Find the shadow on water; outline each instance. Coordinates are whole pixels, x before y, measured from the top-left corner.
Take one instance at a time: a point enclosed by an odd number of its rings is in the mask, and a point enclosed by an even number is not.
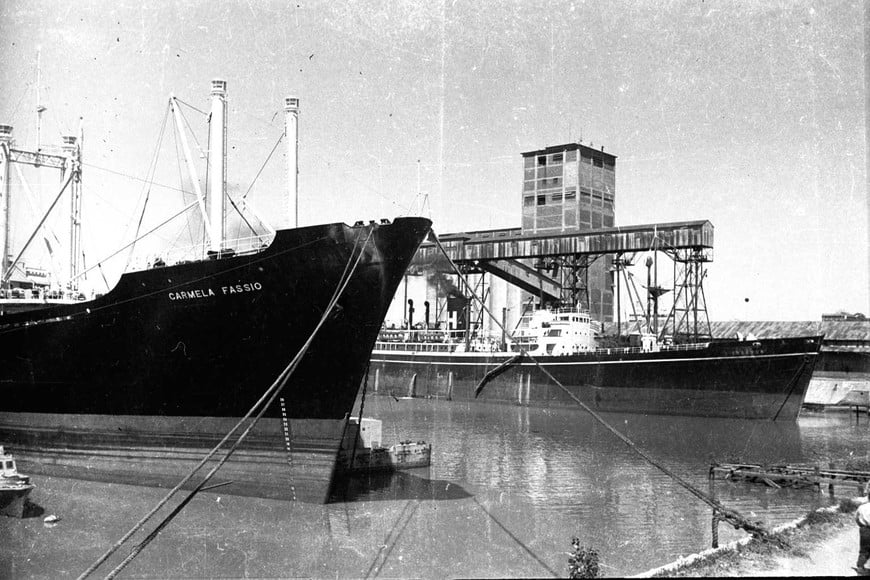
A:
[[[22,518],[37,518],[42,516],[45,512],[45,508],[27,499],[25,502],[23,509]]]
[[[333,503],[360,501],[430,500],[435,501],[444,501],[465,499],[472,496],[464,488],[451,481],[428,479],[417,474],[428,474],[429,469],[418,469],[416,474],[410,471],[382,472],[373,472],[340,476],[334,483],[328,502]]]

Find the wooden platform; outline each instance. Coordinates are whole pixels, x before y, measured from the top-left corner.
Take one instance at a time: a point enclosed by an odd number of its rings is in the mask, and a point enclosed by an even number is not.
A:
[[[870,484],[870,471],[859,471],[801,465],[768,465],[729,463],[719,464],[715,463],[710,466],[709,475],[710,480],[719,477],[723,479],[760,483],[776,488],[787,487],[803,487],[816,486],[821,492],[823,484],[827,486],[829,493],[833,493],[834,485],[846,485],[855,487],[860,495],[866,495],[867,489]]]

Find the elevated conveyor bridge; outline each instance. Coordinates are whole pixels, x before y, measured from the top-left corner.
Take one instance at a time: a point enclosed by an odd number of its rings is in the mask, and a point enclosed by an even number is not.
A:
[[[617,323],[621,312],[620,298],[624,291],[629,294],[634,315],[644,317],[649,328],[661,336],[670,333],[676,340],[706,338],[710,333],[703,288],[707,262],[712,261],[714,227],[709,220],[699,220],[606,228],[581,232],[529,233],[517,228],[442,234],[438,237],[448,256],[468,273],[488,272],[538,296],[542,302],[557,299],[588,304],[588,268],[599,258],[609,256],[608,266],[615,276]],[[665,291],[657,287],[657,260],[647,263],[648,270],[655,266],[655,272],[648,275],[646,307],[624,268],[632,265],[631,256],[642,252],[663,252],[674,261],[673,307],[663,323],[649,312],[658,312],[658,298]],[[439,250],[436,244],[429,242],[422,245],[415,258],[416,265],[437,263]]]
[[[617,227],[580,232],[549,234],[525,234],[518,228],[461,233],[443,234],[438,237],[450,257],[457,264],[491,260],[558,257],[587,255],[592,256],[650,251],[657,248],[661,251],[713,250],[713,224],[706,220]],[[417,259],[430,258],[439,252],[435,244],[424,243],[417,255]]]

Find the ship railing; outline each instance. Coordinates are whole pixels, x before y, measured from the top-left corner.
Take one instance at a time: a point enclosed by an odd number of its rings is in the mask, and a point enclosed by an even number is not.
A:
[[[705,349],[709,347],[709,342],[705,342],[701,343],[696,343],[674,344],[663,346],[662,345],[661,350],[674,351],[681,351],[700,350]]]
[[[593,352],[596,354],[636,354],[640,353],[657,352],[638,346],[632,346],[634,347],[596,348]],[[661,345],[657,351],[689,351],[706,349],[710,343],[687,343],[689,344],[669,345]]]
[[[379,333],[378,340],[386,342],[448,343],[464,343],[466,339],[466,330],[430,329],[384,328]],[[501,338],[501,333],[485,332],[478,331],[473,333],[470,342],[499,342]]]
[[[496,352],[500,350],[496,342],[471,341],[467,351],[463,342],[429,342],[377,340],[375,350],[401,352]],[[639,354],[653,352],[640,347],[617,347],[613,348],[598,348],[591,350],[577,352],[576,354],[612,355],[617,354]],[[684,351],[701,350],[708,347],[710,343],[694,343],[690,344],[670,345],[660,347],[659,351]],[[518,347],[512,350],[517,351]]]
[[[375,350],[405,352],[411,351],[416,352],[455,352],[461,343],[414,342],[403,342],[381,341],[376,341]]]
[[[213,253],[207,244],[200,243],[186,246],[179,246],[142,256],[136,256],[131,262],[130,270],[143,270],[152,268],[205,260],[213,257]],[[269,246],[275,236],[265,235],[225,239],[222,245],[221,258],[244,255],[255,254]]]
[[[34,303],[71,303],[85,301],[93,298],[93,295],[89,296],[82,292],[74,291],[48,290],[26,289],[15,288],[11,289],[0,289],[0,302],[5,303],[19,303],[23,302]]]

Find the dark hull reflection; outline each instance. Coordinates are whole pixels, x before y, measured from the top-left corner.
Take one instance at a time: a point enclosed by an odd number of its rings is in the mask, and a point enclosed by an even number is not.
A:
[[[328,503],[363,501],[428,500],[435,501],[444,501],[464,499],[472,496],[464,488],[454,482],[430,478],[430,468],[423,468],[410,471],[385,472],[379,471],[341,476],[335,480]]]

